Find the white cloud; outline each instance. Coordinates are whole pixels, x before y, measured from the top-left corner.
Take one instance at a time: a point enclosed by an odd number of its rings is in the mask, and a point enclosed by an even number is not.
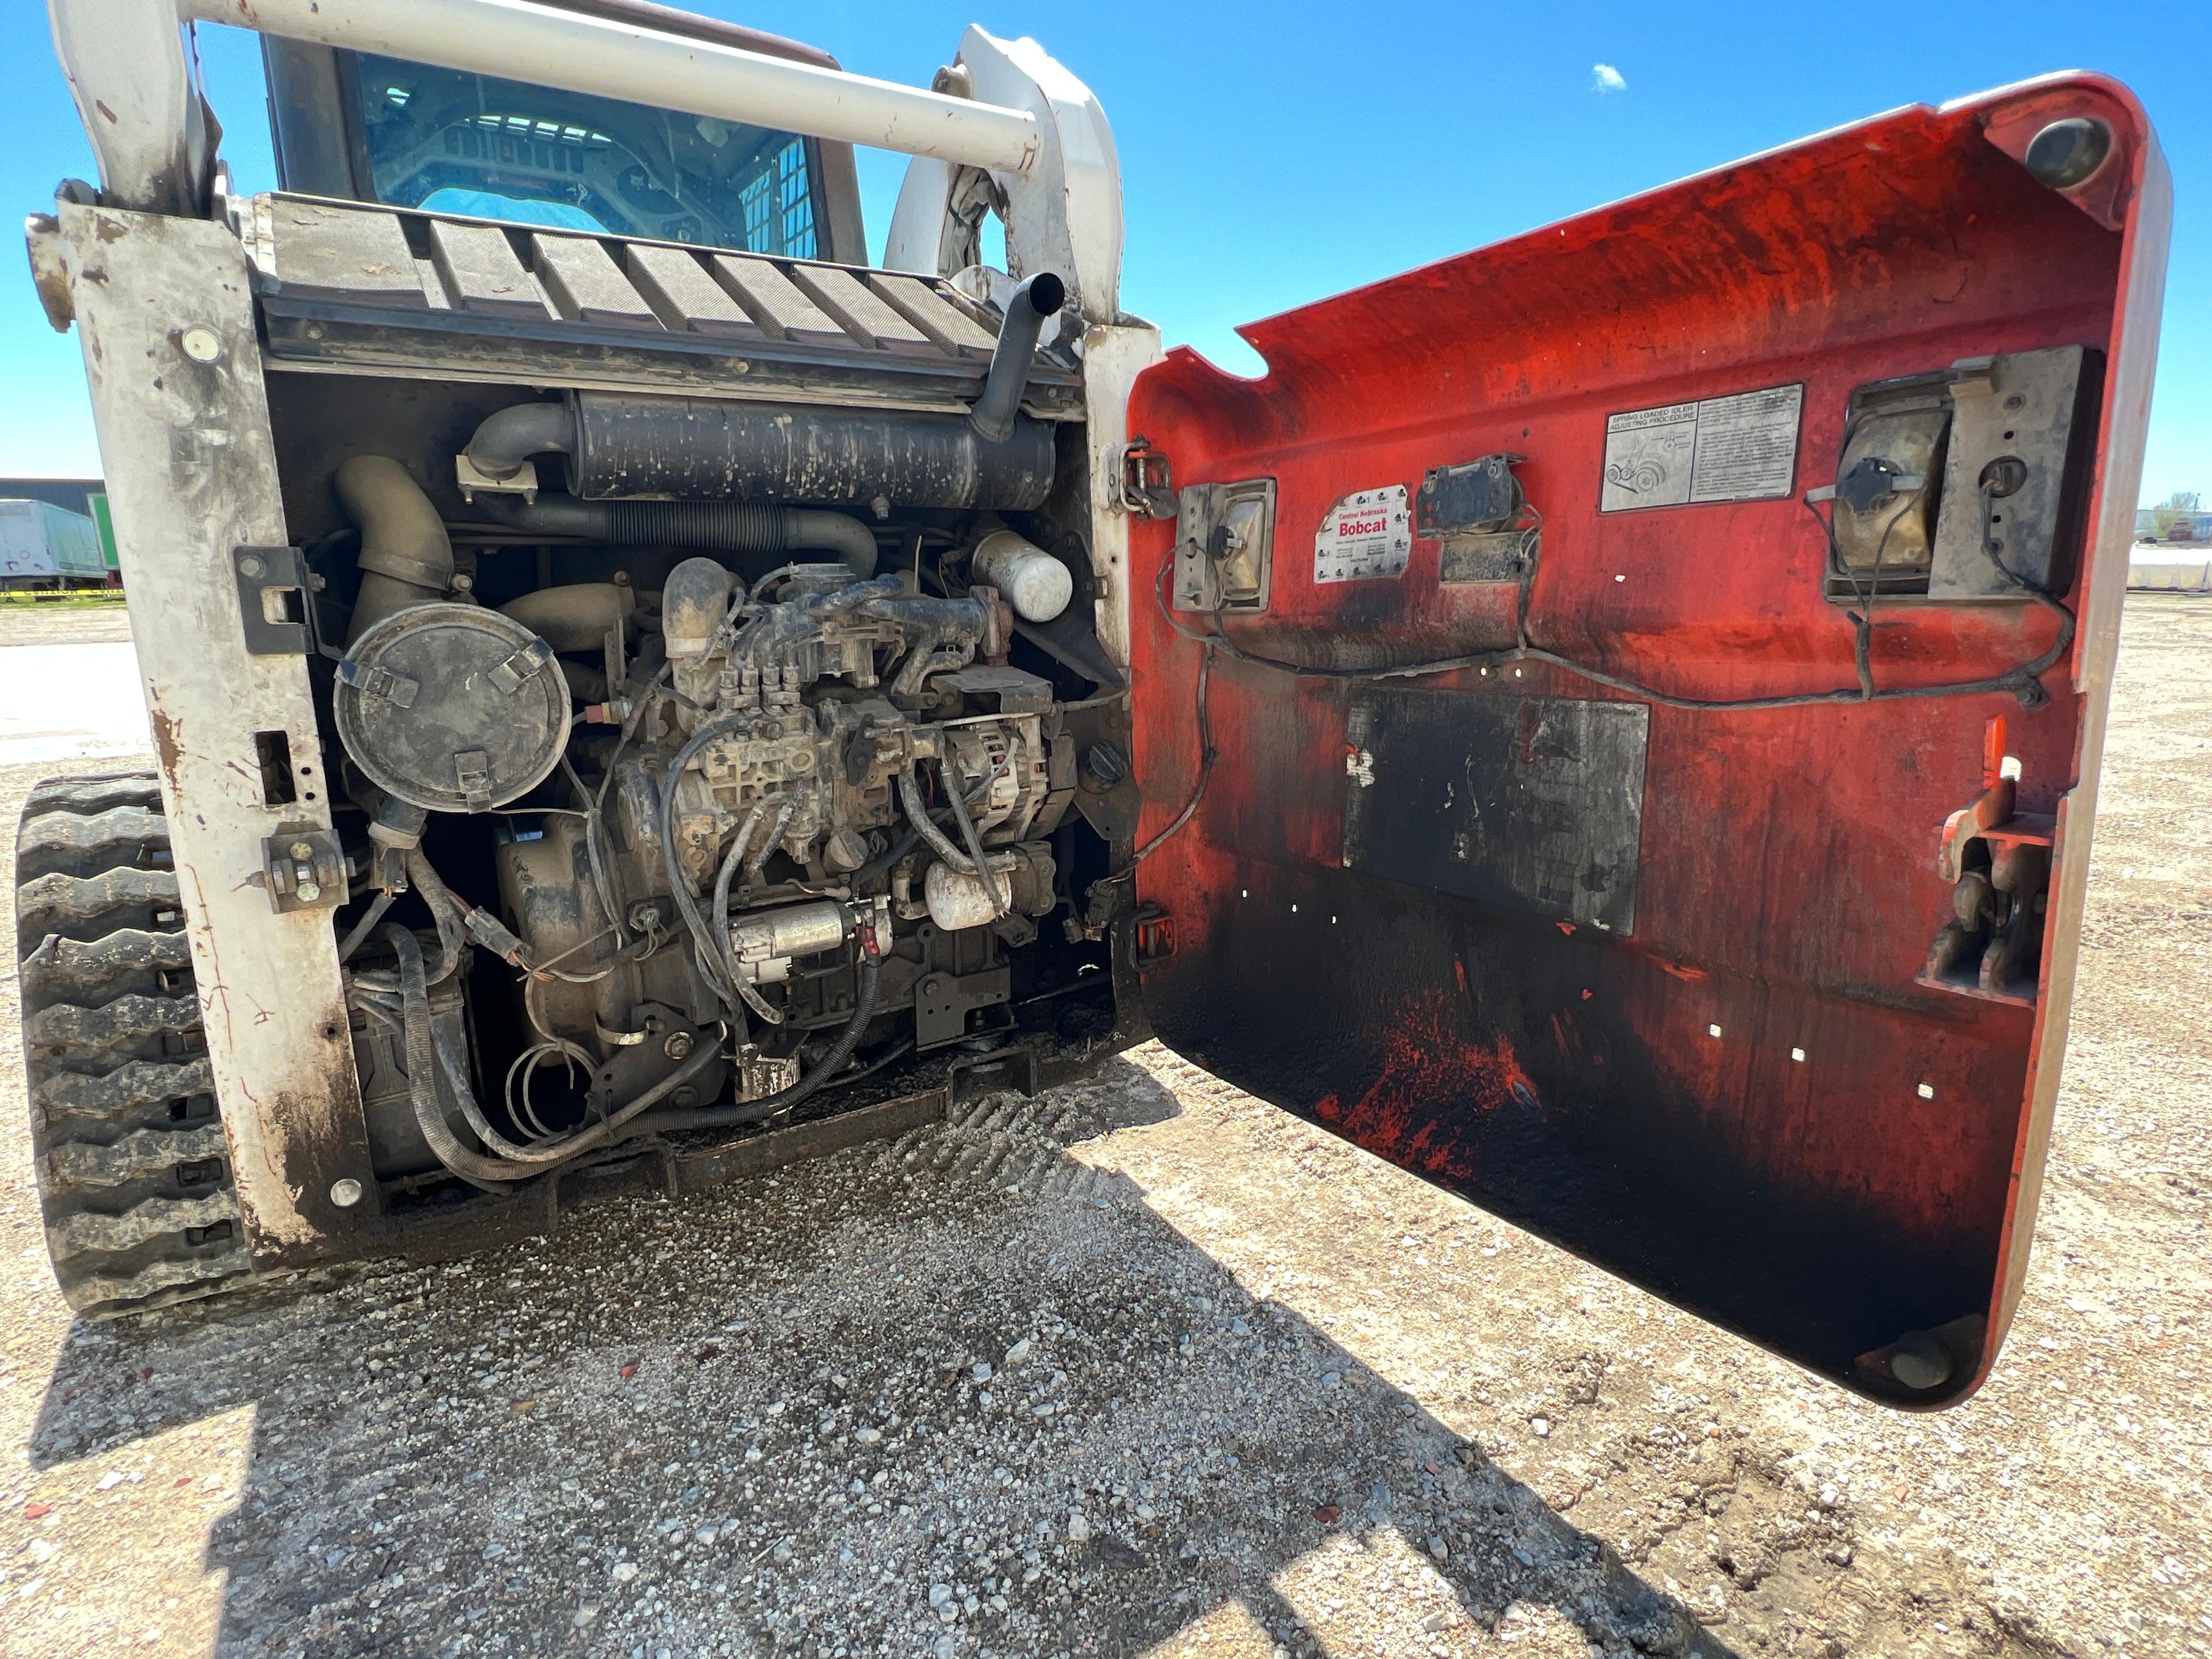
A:
[[[1612,65],[1600,62],[1592,66],[1591,90],[1602,95],[1622,92],[1627,88],[1625,77]]]

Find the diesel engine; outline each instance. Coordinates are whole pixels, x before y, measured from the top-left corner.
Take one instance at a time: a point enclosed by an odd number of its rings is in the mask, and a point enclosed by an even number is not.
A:
[[[1013,1046],[1023,1068],[1116,1042],[1109,934],[1121,898],[1112,844],[1127,799],[1121,701],[1076,604],[1085,573],[1052,550],[1055,434],[1013,409],[1019,386],[964,415],[771,407],[581,392],[494,409],[447,458],[459,507],[443,510],[420,479],[441,462],[394,453],[352,454],[329,477],[344,524],[309,550],[330,661],[330,719],[343,753],[354,898],[337,918],[371,1134],[400,1188],[436,1195],[448,1179],[495,1189],[696,1132],[787,1126],[946,1076]],[[1042,277],[1023,289],[998,357],[1026,359],[1056,288]],[[787,504],[793,498],[866,504],[863,512]]]

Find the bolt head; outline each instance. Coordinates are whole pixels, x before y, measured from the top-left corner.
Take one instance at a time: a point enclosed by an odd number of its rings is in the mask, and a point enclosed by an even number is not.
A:
[[[688,1058],[694,1050],[695,1040],[691,1033],[679,1030],[670,1034],[663,1043],[664,1053],[670,1060],[680,1061]]]
[[[313,845],[306,840],[296,840],[290,845],[289,851],[290,854],[295,860],[307,860],[312,859],[313,852]]]
[[[333,1183],[330,1190],[331,1201],[339,1208],[349,1208],[360,1203],[365,1194],[362,1183],[353,1176],[341,1177]]]
[[[321,896],[320,884],[312,879],[297,883],[295,891],[298,899],[303,902],[313,903],[318,901]]]
[[[246,555],[239,560],[239,568],[241,574],[250,578],[257,577],[263,573],[264,567],[262,560],[257,555]]]
[[[183,330],[179,339],[179,347],[185,356],[192,361],[203,363],[212,363],[221,354],[222,348],[220,337],[214,330],[204,325],[194,325]]]

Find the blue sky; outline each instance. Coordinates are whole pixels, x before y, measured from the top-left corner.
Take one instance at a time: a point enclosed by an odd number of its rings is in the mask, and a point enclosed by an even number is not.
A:
[[[1010,6],[1002,0],[691,0],[698,9],[816,42],[860,72],[923,85],[971,20],[1003,34],[1032,33],[1095,89],[1115,126],[1124,171],[1127,237],[1123,302],[1229,368],[1257,369],[1234,325],[1892,106],[1956,96],[2060,68],[2100,69],[2132,85],[2157,123],[2176,185],[2176,228],[2144,500],[2212,485],[2212,125],[2203,4],[1929,4],[1879,17],[1859,7],[1768,3],[1692,8],[1617,4],[1159,4],[1158,0]],[[76,342],[50,333],[19,263],[0,282],[0,476],[98,471]],[[0,195],[16,214],[46,207],[63,175],[90,176],[92,164],[34,0],[0,6],[0,59],[16,65],[0,162]],[[257,44],[252,37],[206,28],[202,47],[234,175],[246,190],[272,185]],[[872,246],[879,250],[903,158],[866,154],[861,170]],[[1612,66],[1619,89],[1599,89],[1596,64]]]

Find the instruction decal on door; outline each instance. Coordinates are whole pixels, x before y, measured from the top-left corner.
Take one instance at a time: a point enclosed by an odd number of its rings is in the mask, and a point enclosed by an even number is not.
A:
[[[1325,516],[1316,538],[1315,581],[1320,583],[1397,577],[1407,569],[1413,541],[1406,485],[1400,484],[1356,492],[1339,500]]]
[[[1786,496],[1793,486],[1803,389],[1802,383],[1612,415],[1607,419],[1601,512]]]

